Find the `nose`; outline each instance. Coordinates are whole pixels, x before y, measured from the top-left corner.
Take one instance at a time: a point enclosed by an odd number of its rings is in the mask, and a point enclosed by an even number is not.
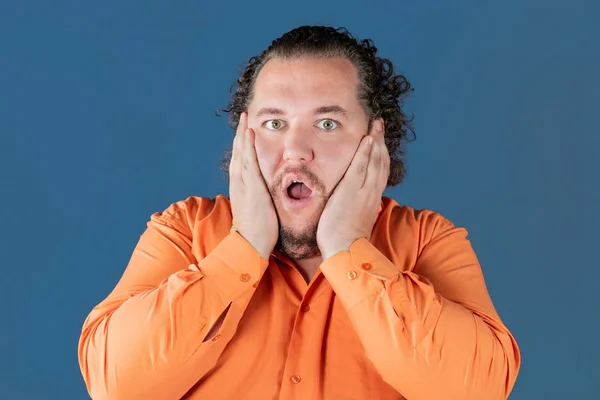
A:
[[[314,153],[312,143],[312,135],[310,130],[303,129],[295,127],[297,128],[291,128],[285,133],[284,140],[284,149],[283,158],[287,161],[311,161],[314,157]]]

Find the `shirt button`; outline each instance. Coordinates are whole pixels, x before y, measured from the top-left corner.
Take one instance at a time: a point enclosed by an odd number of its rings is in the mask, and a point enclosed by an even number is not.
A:
[[[292,383],[297,384],[301,382],[301,376],[297,374],[292,376],[291,377],[290,379]]]
[[[372,265],[369,263],[363,263],[361,267],[362,267],[363,270],[367,271],[372,269]]]
[[[250,281],[251,277],[250,274],[246,273],[244,273],[240,275],[240,279],[242,282],[246,282]]]
[[[310,309],[310,305],[305,305],[302,310],[304,312],[308,312]]]
[[[353,280],[357,278],[357,273],[354,271],[349,271],[347,275],[348,277],[348,279]]]

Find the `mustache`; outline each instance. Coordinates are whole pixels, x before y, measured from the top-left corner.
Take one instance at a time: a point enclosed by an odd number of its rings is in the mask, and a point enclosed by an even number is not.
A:
[[[301,165],[299,166],[290,166],[286,167],[281,171],[277,175],[269,189],[273,198],[277,197],[279,193],[279,189],[281,186],[283,179],[285,175],[291,173],[295,173],[304,175],[309,182],[314,192],[315,188],[319,194],[326,195],[325,187],[324,183],[319,179],[317,175],[310,171],[306,165]]]

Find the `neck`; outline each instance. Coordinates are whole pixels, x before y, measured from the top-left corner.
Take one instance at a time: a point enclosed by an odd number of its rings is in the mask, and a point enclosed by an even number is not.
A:
[[[316,257],[297,260],[292,258],[292,260],[296,265],[307,283],[309,283],[312,279],[316,273],[322,261],[322,256],[316,256]]]

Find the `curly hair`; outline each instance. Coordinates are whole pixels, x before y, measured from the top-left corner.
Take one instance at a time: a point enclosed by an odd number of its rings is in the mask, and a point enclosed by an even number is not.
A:
[[[402,75],[394,73],[394,69],[391,61],[377,56],[377,49],[371,39],[358,40],[351,35],[346,28],[335,28],[323,26],[302,26],[285,33],[259,55],[250,58],[241,75],[232,86],[230,102],[227,109],[219,110],[229,113],[229,125],[235,132],[241,113],[246,111],[252,99],[254,84],[263,66],[273,58],[285,59],[311,57],[344,57],[350,60],[357,70],[359,79],[358,98],[369,119],[369,126],[373,120],[382,117],[385,128],[385,141],[390,157],[390,171],[387,186],[395,186],[403,180],[406,170],[404,163],[405,143],[416,139],[412,125],[412,115],[409,119],[402,109],[405,97],[413,90],[408,80]],[[221,169],[227,173],[232,152],[228,152],[223,160]]]

